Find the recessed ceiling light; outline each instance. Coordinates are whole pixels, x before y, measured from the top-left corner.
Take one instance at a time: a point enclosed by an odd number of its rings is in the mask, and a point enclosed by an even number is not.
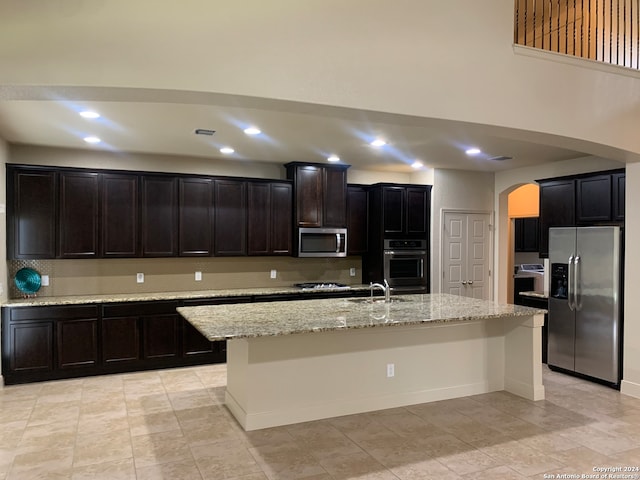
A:
[[[244,129],[244,133],[248,135],[257,135],[261,133],[261,130],[256,127],[252,126]]]
[[[95,119],[100,117],[100,114],[96,112],[92,111],[82,111],[78,114],[82,117],[88,119]]]
[[[229,147],[222,147],[221,149],[220,147],[220,152],[224,154],[231,154],[235,152],[235,151],[233,148]]]
[[[470,148],[465,151],[466,154],[470,156],[472,156],[477,155],[481,153],[481,150],[477,148],[473,147],[475,148]]]
[[[419,168],[423,167],[423,163],[419,161],[414,161],[411,166],[415,169],[419,169]]]
[[[99,137],[95,136],[88,136],[83,138],[83,140],[88,143],[94,144],[102,142],[101,141],[101,139]]]
[[[369,143],[372,146],[377,147],[381,147],[385,145],[386,145],[387,142],[384,140],[378,138]]]
[[[341,158],[336,155],[332,155],[327,158],[327,161],[332,162],[339,162]]]

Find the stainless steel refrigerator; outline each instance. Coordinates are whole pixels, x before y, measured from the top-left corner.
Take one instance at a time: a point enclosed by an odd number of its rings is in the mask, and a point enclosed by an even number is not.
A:
[[[548,366],[584,375],[618,386],[621,378],[622,292],[622,248],[620,227],[614,226],[597,227],[549,228],[549,257],[551,274],[549,290],[548,341]]]

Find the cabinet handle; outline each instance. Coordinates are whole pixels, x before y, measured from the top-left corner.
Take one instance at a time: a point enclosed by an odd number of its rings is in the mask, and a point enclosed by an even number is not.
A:
[[[468,284],[471,285],[473,284],[473,281],[468,281]]]
[[[463,280],[462,285],[466,285],[467,283],[468,282],[464,281]]]

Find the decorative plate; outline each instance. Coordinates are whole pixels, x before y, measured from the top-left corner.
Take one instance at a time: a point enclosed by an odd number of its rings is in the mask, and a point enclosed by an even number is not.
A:
[[[25,294],[29,295],[33,295],[40,289],[41,285],[41,278],[40,274],[36,271],[30,268],[21,268],[16,274],[14,280],[16,286],[19,290]]]

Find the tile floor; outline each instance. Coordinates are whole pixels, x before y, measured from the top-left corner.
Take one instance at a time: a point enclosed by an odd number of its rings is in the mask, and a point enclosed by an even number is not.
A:
[[[501,479],[554,478],[543,474],[593,474],[594,467],[640,466],[640,400],[621,395],[617,391],[545,370],[546,400],[535,403],[501,392],[245,433],[223,406],[226,373],[224,365],[207,366],[41,383],[0,388],[0,479],[101,479],[110,480],[207,479],[262,480],[271,479],[346,480]]]

